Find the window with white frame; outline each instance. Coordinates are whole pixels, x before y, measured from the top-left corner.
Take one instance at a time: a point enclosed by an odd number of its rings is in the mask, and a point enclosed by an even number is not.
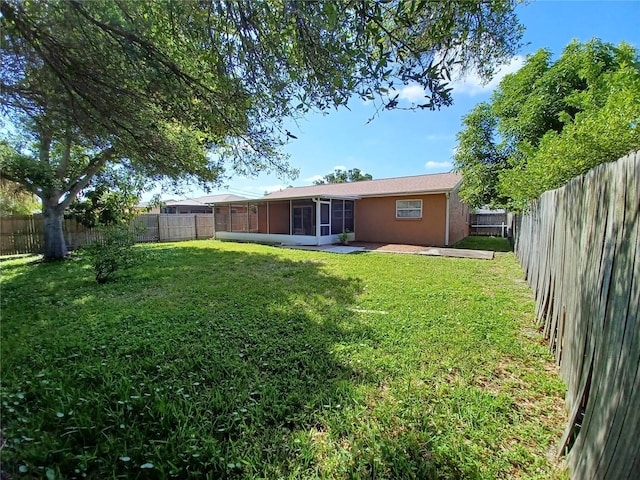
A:
[[[417,219],[422,218],[422,200],[396,200],[396,218],[401,219]]]

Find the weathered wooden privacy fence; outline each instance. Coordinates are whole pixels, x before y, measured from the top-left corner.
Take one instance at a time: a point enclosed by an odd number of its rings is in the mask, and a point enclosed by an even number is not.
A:
[[[566,400],[570,413],[570,419],[560,446],[562,452],[568,451],[568,462],[572,478],[582,480],[608,479],[627,480],[640,478],[640,222],[640,153],[636,152],[615,162],[601,165],[557,190],[545,192],[519,220],[516,230],[515,251],[525,270],[527,278],[536,295],[538,316],[567,386]]]
[[[132,228],[136,229],[138,242],[159,242],[210,238],[214,235],[212,214],[145,214],[137,217],[132,223]],[[28,253],[38,253],[42,251],[44,243],[43,221],[41,214],[31,216],[12,216],[0,218],[0,255]],[[68,248],[75,249],[99,239],[98,232],[94,229],[88,228],[73,219],[67,218],[63,224],[63,229]]]
[[[506,236],[509,224],[507,213],[475,213],[469,215],[470,234],[473,235],[496,236]]]

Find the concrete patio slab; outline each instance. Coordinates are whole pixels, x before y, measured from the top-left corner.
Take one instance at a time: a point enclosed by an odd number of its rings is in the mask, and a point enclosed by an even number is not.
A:
[[[332,253],[336,253],[345,254],[361,252],[365,251],[366,250],[362,247],[344,246],[328,246],[330,247],[324,249],[323,251]]]
[[[357,246],[331,245],[310,246],[296,245],[279,245],[279,247],[292,249],[312,251],[319,251],[332,253],[345,254],[355,253],[367,251],[363,247]]]
[[[495,257],[492,251],[447,248],[397,244],[389,244],[365,242],[353,242],[348,245],[297,246],[295,245],[282,245],[283,248],[287,248],[345,254],[363,252],[399,253],[406,254],[414,254],[434,256],[491,260]]]
[[[447,257],[464,258],[491,260],[494,258],[494,252],[492,251],[445,248],[428,248],[418,253],[424,255],[443,256]]]
[[[494,258],[494,252],[490,251],[433,247],[397,244],[390,244],[363,242],[352,242],[351,245],[363,247],[365,251],[389,253],[419,254],[424,255],[453,257],[460,258],[485,259],[490,260]]]

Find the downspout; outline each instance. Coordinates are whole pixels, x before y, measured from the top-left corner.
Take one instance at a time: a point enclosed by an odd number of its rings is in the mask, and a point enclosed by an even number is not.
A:
[[[445,246],[449,246],[449,241],[450,219],[450,193],[446,193],[446,209],[445,230]]]
[[[292,235],[293,227],[293,219],[292,204],[292,200],[290,200],[289,211],[290,222],[290,226],[289,235]]]
[[[270,221],[269,210],[269,206],[270,202],[268,201],[266,202],[267,210],[267,234],[270,234]]]

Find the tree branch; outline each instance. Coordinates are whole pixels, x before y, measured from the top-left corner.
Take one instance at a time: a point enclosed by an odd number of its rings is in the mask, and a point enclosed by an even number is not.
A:
[[[71,0],[70,5],[92,24],[110,35],[114,38],[122,38],[140,47],[146,52],[150,59],[155,59],[170,72],[190,85],[195,85],[214,95],[218,95],[218,93],[181,69],[179,65],[172,61],[153,44],[145,40],[132,32],[104,23],[93,17],[78,0]]]
[[[65,131],[64,147],[64,151],[63,149],[61,160],[56,170],[56,177],[61,180],[63,180],[65,176],[68,167],[71,154],[71,136],[69,130]]]
[[[3,180],[7,180],[20,185],[23,189],[41,198],[42,190],[34,185],[29,183],[24,179],[17,177],[12,176],[12,175],[5,172],[0,172],[0,178]]]
[[[52,136],[50,132],[41,129],[40,133],[39,152],[39,161],[45,164],[49,164],[50,160],[50,149],[52,141]]]
[[[67,189],[68,193],[64,200],[59,204],[63,209],[67,208],[72,201],[73,201],[80,191],[86,187],[95,175],[107,162],[113,155],[115,151],[115,147],[109,147],[101,152],[93,158],[87,167],[80,173],[75,181]]]

